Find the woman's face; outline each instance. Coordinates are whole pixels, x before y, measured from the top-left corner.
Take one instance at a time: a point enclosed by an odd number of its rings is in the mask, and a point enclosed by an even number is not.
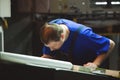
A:
[[[63,42],[62,40],[58,41],[51,41],[46,45],[45,43],[45,46],[49,47],[51,51],[56,50],[60,48],[62,46]]]

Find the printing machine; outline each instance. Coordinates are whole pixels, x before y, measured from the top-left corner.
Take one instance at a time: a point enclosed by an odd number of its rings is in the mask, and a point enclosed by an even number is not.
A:
[[[29,56],[25,55],[25,56],[14,53],[5,52],[1,52],[0,54],[1,54],[0,71],[1,72],[0,79],[6,80],[10,79],[8,80],[16,80],[18,79],[23,80],[23,79],[27,80],[31,79],[29,80],[42,80],[40,79],[47,80],[120,80],[120,78],[117,78],[115,77],[102,74],[91,73],[82,71],[75,71],[71,69],[72,64],[69,62],[60,61],[45,59],[42,58],[38,59],[40,57]],[[14,56],[14,54],[17,55],[18,56]],[[12,56],[9,55],[13,54]],[[13,60],[10,59],[14,58],[13,59]]]

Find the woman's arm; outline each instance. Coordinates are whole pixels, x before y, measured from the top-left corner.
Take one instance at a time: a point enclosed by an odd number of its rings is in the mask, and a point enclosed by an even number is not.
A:
[[[93,62],[89,62],[83,66],[85,66],[96,67],[100,65],[103,61],[110,53],[113,49],[115,45],[114,41],[110,40],[110,45],[109,49],[107,53],[102,53],[98,56],[97,57]]]

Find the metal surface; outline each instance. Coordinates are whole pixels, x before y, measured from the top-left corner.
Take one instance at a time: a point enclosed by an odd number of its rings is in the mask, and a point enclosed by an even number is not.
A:
[[[8,61],[13,62],[24,64],[33,66],[42,67],[49,68],[60,69],[65,70],[63,69],[71,70],[73,66],[72,63],[68,62],[62,61],[57,60],[49,59],[38,57],[27,55],[18,54],[14,53],[6,52],[0,52],[1,59],[4,60]]]
[[[4,51],[4,39],[3,36],[4,38],[3,34],[3,30],[1,25],[0,28],[0,51]]]

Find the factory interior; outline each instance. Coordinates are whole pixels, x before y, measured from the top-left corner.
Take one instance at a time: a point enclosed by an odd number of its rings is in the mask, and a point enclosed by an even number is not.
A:
[[[63,18],[75,21],[75,22],[83,24],[92,28],[95,33],[105,36],[111,39],[116,43],[115,47],[112,52],[105,61],[106,63],[107,64],[103,66],[103,68],[113,70],[120,71],[120,4],[120,0],[0,0],[0,28],[2,28],[3,32],[3,39],[2,43],[0,43],[1,46],[2,44],[4,48],[3,51],[6,52],[15,53],[25,55],[38,57],[42,56],[42,52],[43,44],[40,39],[39,31],[43,24],[57,18]],[[29,80],[27,79],[34,80],[42,80],[40,79],[47,80],[81,80],[89,80],[87,79],[94,80],[120,80],[117,78],[112,78],[108,76],[100,75],[92,75],[84,73],[77,73],[73,71],[72,72],[61,70],[55,71],[57,70],[35,67],[27,66],[10,62],[6,62],[6,61],[0,59],[0,79],[6,80],[10,79],[11,80],[15,80],[19,79],[23,80],[24,79]],[[120,72],[119,73],[119,79],[120,77]],[[3,56],[1,55],[0,55],[1,58]],[[4,77],[7,76],[9,77]]]

